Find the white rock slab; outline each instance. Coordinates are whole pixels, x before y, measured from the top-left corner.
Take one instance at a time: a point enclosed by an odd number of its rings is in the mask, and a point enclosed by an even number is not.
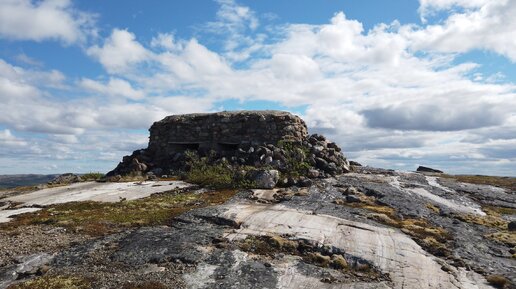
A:
[[[146,197],[152,194],[190,186],[190,184],[180,181],[149,181],[140,183],[131,182],[109,183],[88,182],[72,184],[67,186],[44,189],[25,194],[12,197],[6,198],[7,201],[24,203],[23,206],[31,206],[36,205],[41,206],[78,201],[119,202],[123,197],[127,200],[132,200]]]
[[[231,240],[243,239],[250,235],[286,234],[302,239],[306,239],[339,248],[350,254],[365,259],[379,268],[382,272],[389,273],[393,283],[393,288],[436,289],[440,288],[461,289],[469,289],[473,283],[478,288],[490,288],[482,277],[475,276],[475,281],[458,271],[446,272],[442,270],[437,258],[429,254],[406,235],[394,229],[377,227],[326,215],[313,215],[308,212],[287,208],[281,205],[265,205],[246,203],[228,205],[223,217],[233,220],[241,224],[240,228],[228,234],[227,238]],[[287,276],[293,273],[288,273],[283,279],[284,288],[299,288],[297,282]]]
[[[21,214],[26,213],[37,211],[42,209],[38,208],[19,208],[21,209],[7,210],[0,210],[0,223],[2,223],[9,222],[11,219],[11,217]]]

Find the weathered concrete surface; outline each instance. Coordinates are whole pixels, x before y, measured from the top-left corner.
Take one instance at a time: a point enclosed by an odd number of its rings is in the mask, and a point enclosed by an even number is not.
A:
[[[90,182],[78,183],[66,186],[44,189],[29,193],[4,199],[4,201],[23,203],[23,206],[45,206],[55,204],[79,201],[119,202],[121,199],[130,200],[146,197],[152,194],[189,186],[191,185],[181,181],[147,181],[145,182],[135,182],[106,183]]]

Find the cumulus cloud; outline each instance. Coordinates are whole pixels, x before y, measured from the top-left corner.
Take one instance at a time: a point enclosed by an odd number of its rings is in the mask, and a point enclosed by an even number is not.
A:
[[[254,32],[258,26],[258,17],[252,10],[233,1],[223,0],[215,22],[199,27],[207,33],[214,33],[223,46],[222,51],[213,51],[206,46],[202,35],[188,39],[179,39],[170,33],[158,34],[147,44],[137,40],[137,36],[128,30],[116,29],[104,41],[87,49],[87,54],[102,64],[107,73],[93,79],[69,80],[57,71],[43,71],[39,69],[25,69],[0,61],[0,98],[6,105],[5,113],[0,116],[0,123],[13,131],[35,131],[49,133],[48,141],[34,146],[44,151],[52,144],[51,155],[74,156],[73,152],[85,152],[77,158],[85,157],[105,161],[107,170],[115,164],[122,154],[146,145],[145,129],[153,122],[169,114],[217,110],[228,101],[272,103],[302,114],[312,132],[321,132],[339,143],[349,157],[371,165],[412,170],[419,164],[434,165],[462,172],[464,164],[485,164],[484,172],[495,171],[505,174],[512,166],[506,162],[516,161],[510,147],[514,142],[516,95],[516,86],[506,80],[488,81],[489,76],[478,75],[480,64],[470,62],[456,64],[455,54],[479,48],[495,51],[511,57],[502,47],[511,47],[508,29],[494,25],[493,35],[483,44],[468,45],[471,33],[484,33],[484,26],[490,24],[496,9],[510,8],[508,1],[463,1],[457,0],[421,1],[420,14],[425,15],[445,9],[456,9],[443,22],[420,26],[395,22],[376,26],[366,32],[360,21],[348,18],[343,12],[338,12],[324,24],[287,24],[274,27],[274,34],[257,36]],[[50,82],[56,83],[51,88],[71,91],[70,87],[80,92],[82,98],[56,101],[49,92]],[[452,50],[454,39],[464,42]],[[462,21],[469,23],[467,29],[459,28]],[[467,166],[479,173],[482,168]],[[501,19],[508,16],[499,10]]]
[[[138,64],[148,59],[150,55],[148,51],[135,39],[135,35],[126,30],[114,29],[110,37],[105,40],[103,46],[94,45],[87,50],[87,54],[97,59],[105,68],[109,73],[121,73],[126,72],[128,68],[132,65]]]
[[[425,14],[434,9],[441,10],[456,6],[462,7],[467,9],[461,12],[451,14],[443,23],[429,25],[423,28],[409,29],[403,33],[412,41],[412,48],[418,50],[432,50],[440,52],[466,52],[474,49],[487,50],[493,51],[501,55],[508,57],[512,62],[516,62],[516,21],[516,1],[502,0],[489,1],[481,0],[471,1],[447,0],[445,1],[422,1],[420,10]]]
[[[15,40],[29,40],[40,41],[50,39],[60,40],[68,44],[85,40],[87,36],[95,34],[94,24],[95,20],[95,15],[77,10],[73,6],[70,0],[46,0],[42,1],[24,0],[4,0],[0,2],[0,37]]]

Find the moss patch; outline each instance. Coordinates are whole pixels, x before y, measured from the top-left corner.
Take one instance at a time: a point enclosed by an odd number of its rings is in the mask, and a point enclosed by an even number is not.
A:
[[[516,245],[516,232],[497,232],[487,235],[486,237],[504,244],[510,247],[515,247]]]
[[[47,224],[70,228],[76,231],[92,235],[102,235],[117,231],[122,228],[129,227],[166,224],[172,218],[191,209],[212,205],[220,204],[224,202],[235,194],[236,190],[224,190],[199,193],[180,189],[169,192],[156,194],[142,199],[113,203],[88,202],[74,202],[54,205],[37,212],[20,215],[10,222],[0,225],[0,229],[6,230],[26,225]]]
[[[38,278],[14,285],[7,287],[7,289],[88,289],[92,288],[90,282],[85,279],[77,277],[67,276],[43,276]]]
[[[484,207],[483,210],[486,214],[485,216],[475,215],[471,214],[461,215],[455,215],[456,218],[462,221],[494,228],[505,230],[507,229],[508,221],[502,218],[500,212],[503,212],[505,208],[488,207]]]
[[[375,268],[364,261],[351,257],[346,258],[343,253],[334,252],[330,248],[317,246],[305,240],[291,240],[286,236],[270,235],[272,236],[250,236],[236,244],[243,251],[255,254],[267,256],[272,258],[279,253],[287,254],[301,257],[304,262],[320,267],[338,270],[348,275],[353,276],[358,280],[368,281],[369,280],[388,280],[388,276],[382,274]]]

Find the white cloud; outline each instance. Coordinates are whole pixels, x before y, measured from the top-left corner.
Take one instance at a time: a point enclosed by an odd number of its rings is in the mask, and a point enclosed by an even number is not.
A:
[[[152,38],[151,43],[151,47],[156,48],[163,48],[170,51],[174,51],[181,50],[182,48],[182,43],[178,43],[175,39],[174,35],[171,33],[159,33],[157,36]]]
[[[424,20],[429,16],[431,16],[436,13],[440,11],[454,9],[452,8],[458,7],[468,9],[478,8],[483,6],[492,0],[419,0],[420,4],[419,12]]]
[[[132,65],[138,64],[146,60],[150,57],[150,53],[138,42],[135,39],[135,35],[126,30],[114,29],[110,37],[106,39],[102,48],[96,45],[91,47],[87,50],[87,54],[97,59],[105,68],[109,73],[124,73]]]
[[[205,46],[201,35],[191,39],[176,39],[173,34],[157,34],[149,45],[139,42],[134,34],[126,30],[115,29],[102,45],[91,46],[86,52],[103,65],[109,75],[72,82],[58,72],[18,68],[0,60],[0,98],[7,99],[5,113],[0,116],[0,123],[12,130],[36,131],[60,135],[36,146],[44,152],[51,143],[57,148],[50,153],[73,157],[75,152],[85,152],[80,158],[102,151],[94,157],[116,163],[122,154],[145,145],[146,135],[128,133],[125,129],[147,129],[151,123],[169,114],[208,111],[227,105],[226,100],[255,103],[272,102],[303,113],[311,132],[322,132],[343,147],[344,153],[367,164],[414,170],[417,164],[436,165],[460,172],[462,166],[482,172],[507,172],[511,168],[510,161],[515,161],[511,147],[515,137],[509,133],[516,130],[516,86],[504,79],[493,82],[479,73],[480,65],[476,63],[455,63],[455,54],[478,48],[480,44],[470,45],[465,35],[472,32],[468,29],[459,29],[453,15],[480,22],[465,22],[475,26],[493,15],[486,7],[499,7],[494,4],[467,5],[458,1],[422,2],[424,9],[435,11],[463,5],[463,9],[457,11],[442,23],[419,27],[397,23],[381,24],[366,32],[359,21],[347,18],[344,13],[336,13],[328,23],[319,25],[293,24],[274,27],[273,35],[256,37],[252,33],[254,12],[231,1],[221,1],[217,22],[202,26],[212,32],[211,28],[218,27],[216,35],[224,46],[223,51],[214,51]],[[83,99],[53,100],[43,80],[53,78],[54,82],[71,91],[64,83],[78,86]],[[456,51],[446,50],[454,38],[464,42]],[[499,39],[485,42],[483,49],[492,49]],[[485,164],[484,171],[468,164]],[[487,16],[473,20],[475,14]],[[495,35],[502,28],[494,26]],[[454,31],[441,34],[434,31]]]
[[[0,3],[0,37],[17,40],[31,40],[40,41],[50,39],[56,39],[68,44],[80,41],[84,41],[88,35],[95,34],[94,23],[95,15],[74,9],[70,0],[46,0],[42,1],[24,0],[2,0]]]
[[[512,62],[516,62],[516,21],[516,2],[508,0],[499,0],[487,1],[483,0],[471,1],[447,1],[438,1],[434,3],[430,1],[421,1],[423,13],[429,9],[447,9],[454,6],[469,8],[462,12],[451,13],[447,19],[442,23],[427,26],[423,28],[406,29],[404,33],[407,38],[411,40],[413,49],[420,50],[431,50],[448,53],[457,52],[467,52],[476,49],[493,51],[509,58]]]
[[[0,131],[0,146],[5,148],[8,147],[14,147],[27,146],[27,142],[17,138],[13,135],[9,129],[4,129],[6,130]]]
[[[23,53],[19,53],[21,54],[16,55],[15,59],[19,62],[33,66],[38,67],[42,67],[43,65],[43,63],[42,62],[32,58],[27,55]]]
[[[108,82],[104,83],[86,78],[83,78],[80,82],[80,86],[90,91],[97,93],[102,96],[121,97],[136,100],[144,98],[145,95],[142,91],[134,89],[129,82],[122,79],[116,78],[110,78]]]
[[[249,28],[253,30],[257,28],[259,24],[259,22],[254,13],[249,7],[239,5],[233,0],[215,0],[219,3],[220,7],[217,13],[217,17],[220,22],[213,22],[209,23],[212,27],[217,28],[223,28],[235,31],[241,29],[245,27]]]

